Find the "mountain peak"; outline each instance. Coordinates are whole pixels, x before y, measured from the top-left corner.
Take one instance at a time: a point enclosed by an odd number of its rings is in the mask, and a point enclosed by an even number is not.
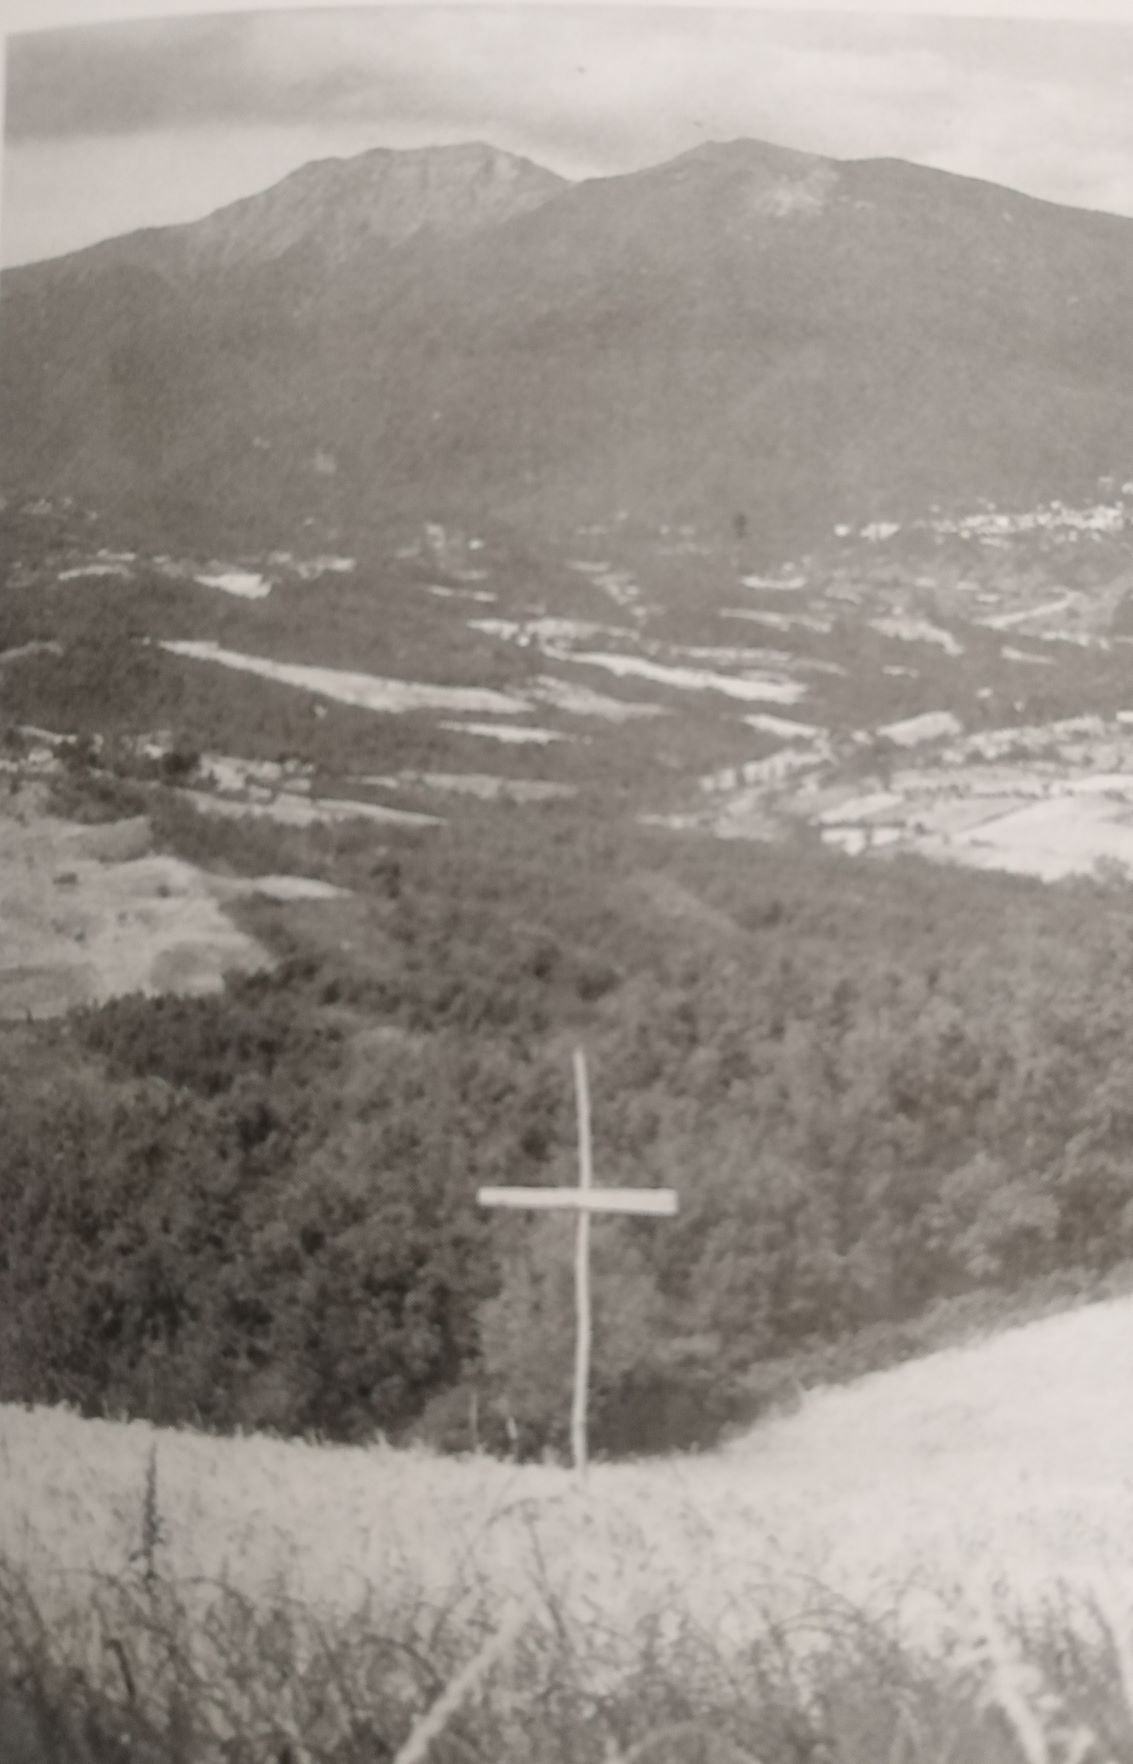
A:
[[[775,174],[805,173],[818,164],[833,163],[814,153],[787,147],[755,138],[740,137],[725,141],[708,141],[688,150],[671,163],[678,164],[700,163],[726,169],[733,166],[738,170],[762,169]]]
[[[478,141],[405,150],[377,147],[355,156],[309,162],[264,192],[235,203],[178,232],[196,266],[228,269],[240,263],[272,261],[296,246],[315,242],[331,264],[353,254],[361,244],[380,242],[397,246],[420,234],[454,238],[489,229],[537,207],[565,187],[566,180],[528,160]]]
[[[508,180],[530,177],[557,185],[567,181],[532,161],[483,141],[476,140],[444,144],[431,144],[413,148],[372,147],[352,156],[331,156],[307,162],[272,187],[277,190],[294,182],[316,180],[328,176],[353,177],[401,172],[410,175],[428,171],[460,181],[470,176],[488,176]]]
[[[838,184],[842,167],[838,161],[756,139],[742,138],[724,142],[707,141],[655,169],[653,175],[657,187],[664,189],[675,183],[693,184],[714,193],[718,198],[739,204],[740,213],[775,218],[822,212]]]

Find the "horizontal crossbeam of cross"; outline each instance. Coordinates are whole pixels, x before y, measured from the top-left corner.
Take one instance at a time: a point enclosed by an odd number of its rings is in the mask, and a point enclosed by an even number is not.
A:
[[[514,1187],[484,1187],[478,1191],[478,1201],[483,1206],[546,1210],[563,1210],[610,1214],[615,1213],[657,1216],[674,1216],[679,1208],[676,1190],[603,1187],[587,1188]]]

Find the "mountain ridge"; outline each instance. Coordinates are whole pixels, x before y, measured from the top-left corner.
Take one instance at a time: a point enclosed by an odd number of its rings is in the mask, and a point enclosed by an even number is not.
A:
[[[1113,211],[1057,202],[995,180],[947,170],[900,156],[878,155],[841,157],[795,148],[758,138],[741,136],[702,142],[672,157],[630,170],[573,179],[527,157],[478,139],[407,149],[372,147],[351,155],[327,155],[304,162],[261,189],[225,203],[190,221],[152,224],[111,235],[71,251],[0,268],[0,281],[24,278],[53,265],[73,262],[133,241],[181,237],[215,228],[224,219],[253,215],[256,207],[302,185],[362,171],[364,166],[427,166],[462,161],[508,167],[529,181],[529,192],[542,184],[545,199],[575,189],[617,185],[658,173],[714,162],[725,166],[752,159],[762,168],[788,174],[795,169],[825,167],[906,177],[941,192],[949,187],[1008,198],[1031,207],[1124,227],[1133,225],[1133,218]],[[526,212],[526,201],[514,211]]]
[[[724,528],[742,511],[773,545],[825,530],[845,515],[881,516],[982,497],[1036,500],[1133,463],[1133,370],[1126,350],[1133,285],[1133,221],[1070,208],[901,160],[838,160],[744,140],[705,144],[645,170],[573,182],[482,144],[312,162],[265,192],[184,227],[136,235],[4,275],[0,389],[11,416],[0,447],[0,489],[57,491],[181,518],[269,519],[278,507],[316,519],[328,500],[313,462],[333,460],[335,522],[365,520],[375,510],[482,508],[527,525],[692,518]]]
[[[318,232],[325,204],[336,204],[336,231],[358,228],[363,236],[396,244],[429,229],[455,236],[500,223],[568,186],[568,181],[531,161],[478,142],[416,150],[369,149],[360,154],[308,161],[265,188],[226,204],[195,220],[142,228],[95,242],[76,251],[3,270],[2,281],[19,285],[68,266],[95,266],[117,251],[136,257],[143,263],[185,273],[239,267],[250,260],[269,259]],[[451,170],[447,185],[433,174],[439,169]]]

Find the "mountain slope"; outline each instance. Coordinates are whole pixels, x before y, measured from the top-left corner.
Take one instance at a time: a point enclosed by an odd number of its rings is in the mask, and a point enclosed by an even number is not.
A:
[[[996,187],[895,162],[836,162],[748,141],[703,147],[655,169],[573,185],[481,147],[371,156],[304,168],[274,190],[192,226],[122,240],[5,277],[0,332],[0,392],[7,417],[0,460],[1,486],[125,503],[163,520],[255,522],[320,515],[346,527],[384,513],[484,510],[551,525],[615,519],[622,510],[652,522],[690,518],[725,531],[741,510],[770,543],[812,537],[843,515],[892,514],[982,496],[1031,501],[1123,467],[1133,455],[1133,358],[1128,351],[1133,222],[1048,205]]]
[[[231,203],[196,222],[148,229],[91,246],[65,257],[8,271],[3,278],[6,293],[93,282],[100,273],[126,265],[176,278],[223,275],[277,263],[297,246],[317,256],[322,270],[340,267],[374,244],[394,246],[422,236],[457,238],[491,228],[540,205],[568,186],[563,178],[526,160],[478,142],[416,151],[372,150],[349,159],[333,158],[307,163],[263,192]]]

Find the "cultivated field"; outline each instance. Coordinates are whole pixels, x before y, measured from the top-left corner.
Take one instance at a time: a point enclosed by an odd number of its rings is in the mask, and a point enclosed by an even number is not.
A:
[[[84,825],[46,812],[41,789],[32,786],[10,792],[0,810],[0,1022],[57,1016],[78,1005],[97,1004],[129,992],[203,994],[221,990],[227,975],[255,971],[272,965],[268,951],[227,916],[225,904],[256,894],[275,899],[328,899],[342,892],[314,879],[272,876],[247,879],[213,874],[173,856],[155,851],[146,817]],[[276,805],[241,804],[242,813],[268,812]],[[201,797],[208,808],[223,812],[221,798]]]
[[[725,799],[714,829],[727,833],[762,827],[769,818],[782,827],[798,821],[814,827],[826,844],[851,854],[911,852],[935,860],[1053,880],[1111,869],[1128,871],[1133,855],[1130,713],[1123,712],[1108,720],[1091,715],[1040,726],[987,730],[964,737],[951,713],[930,713],[873,731],[889,745],[889,761],[864,779],[846,774],[847,747],[838,752],[822,736],[802,734],[770,757],[719,772],[702,780],[702,788]],[[896,750],[918,748],[911,764]]]

